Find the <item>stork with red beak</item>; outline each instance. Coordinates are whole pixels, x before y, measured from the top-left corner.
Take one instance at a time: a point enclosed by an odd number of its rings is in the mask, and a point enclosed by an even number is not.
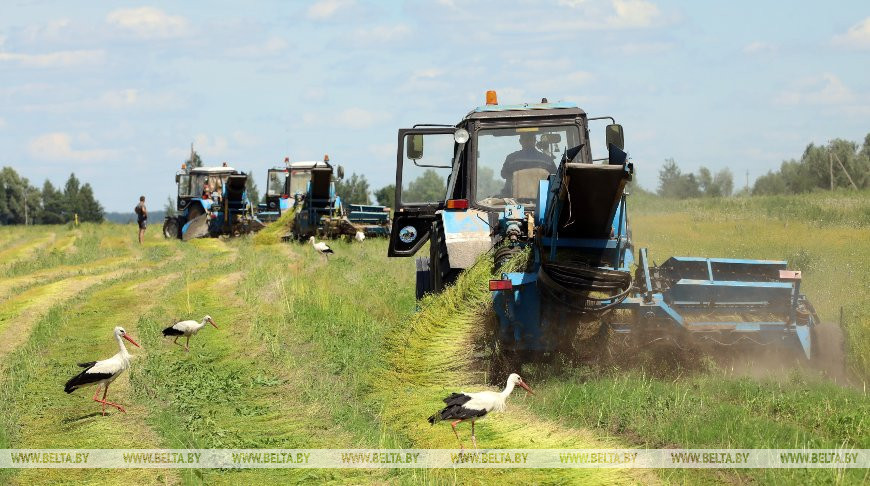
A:
[[[169,327],[165,328],[162,332],[165,337],[171,336],[175,336],[173,343],[182,346],[177,341],[182,336],[186,337],[186,343],[184,346],[185,351],[189,353],[189,340],[191,336],[197,334],[206,324],[210,324],[217,329],[215,321],[207,314],[200,323],[194,320],[187,320],[179,322]]]
[[[102,414],[106,415],[106,404],[116,408],[121,412],[126,413],[125,409],[120,405],[106,400],[109,385],[130,365],[130,356],[122,340],[127,340],[137,347],[140,347],[126,332],[121,326],[114,328],[114,334],[119,347],[119,352],[110,358],[103,360],[77,364],[85,370],[70,379],[65,385],[65,393],[71,393],[78,388],[91,385],[98,385],[93,400],[102,404]],[[104,392],[102,400],[98,399],[100,388],[102,384]]]
[[[482,419],[491,411],[499,412],[506,410],[506,400],[516,386],[520,386],[529,393],[535,394],[517,373],[511,373],[508,378],[506,386],[502,392],[486,391],[471,393],[453,393],[443,400],[446,405],[442,410],[428,418],[429,423],[433,425],[442,420],[452,420],[451,426],[455,435],[460,444],[460,448],[464,450],[463,445],[456,429],[456,425],[469,419],[471,423],[471,437],[475,448],[477,448],[475,433],[475,422]]]

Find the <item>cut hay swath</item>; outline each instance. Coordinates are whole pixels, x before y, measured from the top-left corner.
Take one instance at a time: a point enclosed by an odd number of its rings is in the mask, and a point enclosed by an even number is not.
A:
[[[256,245],[270,245],[280,243],[282,237],[290,231],[295,213],[295,208],[285,212],[275,221],[267,225],[253,236],[253,240]]]
[[[486,389],[486,385],[475,380],[472,361],[472,341],[483,325],[491,300],[487,282],[491,278],[492,258],[488,254],[441,294],[424,298],[421,304],[422,310],[414,316],[406,330],[393,338],[392,369],[385,372],[378,391],[380,398],[385,404],[383,421],[404,432],[419,448],[455,448],[456,441],[449,427],[431,427],[424,418],[439,408],[440,400],[453,391]],[[485,448],[604,448],[625,446],[614,441],[601,440],[588,430],[568,427],[537,417],[524,407],[522,395],[517,394],[509,399],[507,412],[487,417],[477,429],[478,443]],[[551,482],[591,483],[595,484],[635,482],[649,483],[657,481],[653,472],[641,470],[615,470],[576,469],[572,470],[523,470],[532,483]],[[504,475],[506,471],[478,470],[473,472],[478,481],[489,475]],[[460,425],[461,435],[467,438],[469,431]]]

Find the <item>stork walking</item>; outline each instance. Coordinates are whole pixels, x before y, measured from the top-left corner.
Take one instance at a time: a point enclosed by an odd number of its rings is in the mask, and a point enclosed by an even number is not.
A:
[[[324,256],[328,259],[328,254],[334,254],[333,250],[324,242],[316,242],[315,236],[311,236],[309,241],[317,252]]]
[[[126,414],[126,410],[120,405],[106,400],[109,386],[130,364],[130,356],[122,340],[127,340],[135,346],[140,347],[126,332],[122,327],[115,327],[113,332],[119,347],[119,352],[110,358],[103,360],[77,364],[85,369],[65,383],[64,392],[70,393],[79,388],[91,385],[98,385],[93,400],[102,404],[102,414],[106,415],[106,405],[111,406]],[[104,392],[102,400],[98,399],[100,388],[102,384]]]
[[[464,447],[455,426],[468,419],[471,423],[471,437],[476,450],[477,444],[475,434],[475,422],[482,419],[491,411],[499,412],[506,409],[506,400],[517,385],[523,388],[529,393],[535,394],[517,373],[511,373],[508,378],[506,386],[502,392],[486,391],[471,393],[453,393],[443,400],[446,405],[442,410],[427,419],[431,425],[443,420],[452,420],[451,427],[463,451]]]
[[[165,337],[175,336],[173,343],[181,346],[181,344],[177,342],[179,338],[183,336],[186,337],[186,343],[183,347],[186,352],[189,352],[189,341],[191,336],[195,335],[204,327],[208,324],[210,324],[217,329],[218,327],[212,318],[208,315],[205,315],[201,322],[190,320],[181,321],[169,327],[165,328],[162,332]]]

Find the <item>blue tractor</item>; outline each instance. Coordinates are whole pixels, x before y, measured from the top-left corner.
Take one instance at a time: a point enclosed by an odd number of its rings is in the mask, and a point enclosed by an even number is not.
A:
[[[488,252],[493,252],[496,271],[520,252],[527,254],[527,263],[516,271],[504,271],[488,284],[498,322],[496,333],[502,350],[531,355],[574,349],[584,326],[597,326],[597,331],[646,336],[668,334],[677,338],[726,345],[739,343],[784,344],[810,359],[814,354],[814,335],[819,319],[805,295],[800,293],[801,272],[788,270],[786,261],[672,257],[660,265],[652,264],[646,248],[634,249],[627,210],[626,184],[632,179],[634,168],[623,149],[623,129],[610,117],[589,118],[583,110],[566,102],[498,106],[494,91],[487,94],[487,105],[474,109],[457,125],[421,125],[399,131],[396,189],[396,211],[388,253],[392,257],[412,257],[429,241],[429,256],[417,257],[417,296],[439,292]],[[596,158],[589,142],[589,121],[611,120],[605,131],[607,152]]]
[[[290,164],[285,186],[285,193],[290,195],[290,207],[297,207],[291,232],[284,236],[286,240],[294,239],[303,240],[315,235],[327,238],[337,238],[341,236],[353,237],[358,231],[367,236],[389,236],[391,227],[389,208],[382,206],[354,204],[344,204],[336,192],[335,177],[342,179],[344,175],[343,168],[339,165],[336,172],[326,156],[322,162],[297,162]]]
[[[163,228],[165,238],[178,238],[186,241],[199,237],[236,236],[258,231],[264,226],[254,213],[252,204],[248,199],[246,191],[247,175],[230,167],[206,167],[188,168],[183,165],[182,170],[176,173],[178,214],[166,217]]]

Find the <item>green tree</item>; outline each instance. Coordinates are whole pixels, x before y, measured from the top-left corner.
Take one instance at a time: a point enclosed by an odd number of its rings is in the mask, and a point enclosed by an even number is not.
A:
[[[674,198],[680,197],[682,173],[673,158],[665,159],[663,167],[659,172],[659,184],[657,192],[660,196]]]
[[[260,198],[259,191],[253,176],[249,171],[246,183],[246,190],[248,199],[252,205],[256,206],[260,202]]]
[[[404,188],[402,197],[403,201],[412,202],[420,202],[443,201],[446,193],[446,180],[433,169],[427,169],[423,174],[416,179],[407,184],[407,188]]]
[[[41,198],[39,190],[30,185],[28,179],[20,177],[18,173],[11,167],[4,167],[0,173],[0,200],[4,201],[0,205],[0,224],[31,224],[37,222],[41,208]]]
[[[41,191],[42,203],[42,208],[40,213],[39,222],[42,224],[62,224],[68,221],[64,217],[64,200],[63,193],[54,187],[50,181],[46,180]]]
[[[104,219],[104,210],[100,203],[95,199],[92,188],[89,183],[85,183],[81,188],[79,192],[79,220],[83,222],[102,222]]]
[[[172,217],[177,216],[178,213],[176,205],[176,200],[171,197],[172,196],[167,196],[167,200],[164,209],[166,215]]]
[[[65,221],[72,221],[77,213],[81,219],[81,202],[80,197],[81,185],[79,179],[72,172],[65,184],[63,193],[64,209],[63,213]]]
[[[716,173],[713,179],[713,185],[717,188],[718,196],[729,197],[733,194],[734,184],[733,175],[729,168],[725,168]]]
[[[203,163],[198,153],[193,149],[193,145],[191,143],[191,151],[189,156],[185,163],[188,168],[193,168],[202,167]]]
[[[356,204],[370,204],[369,191],[369,184],[364,175],[358,175],[354,172],[350,177],[344,180],[337,180],[335,184],[336,189],[336,193],[341,199],[343,203]]]
[[[382,205],[391,208],[395,209],[395,184],[390,184],[374,192],[374,195],[379,205]]]

